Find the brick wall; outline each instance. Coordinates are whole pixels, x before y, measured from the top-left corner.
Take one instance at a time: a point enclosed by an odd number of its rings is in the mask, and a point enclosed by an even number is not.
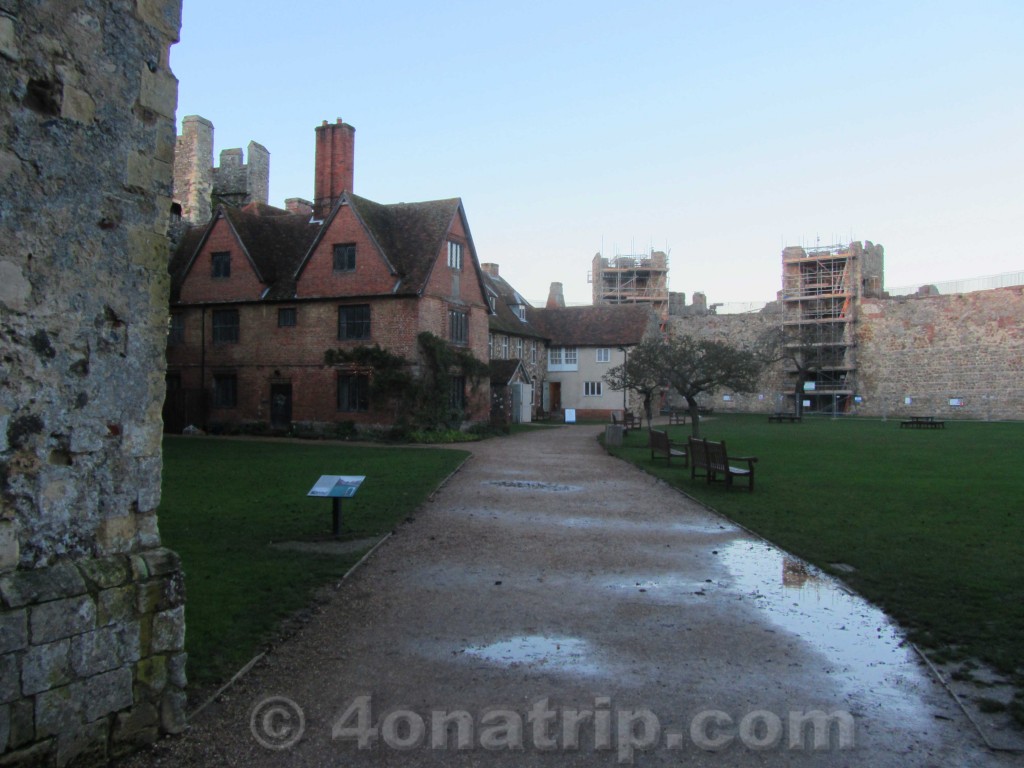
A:
[[[98,764],[184,726],[183,580],[176,555],[161,548],[155,512],[160,501],[161,427],[168,285],[166,233],[170,208],[177,84],[168,66],[169,50],[181,24],[178,0],[142,0],[129,4],[99,0],[88,4],[0,2],[0,176],[5,191],[0,204],[0,430],[0,764],[25,766]]]

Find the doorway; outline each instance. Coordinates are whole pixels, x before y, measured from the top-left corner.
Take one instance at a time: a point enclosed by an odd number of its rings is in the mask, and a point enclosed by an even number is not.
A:
[[[271,384],[270,400],[271,402],[270,413],[271,427],[276,428],[290,428],[292,419],[292,385],[288,383]]]

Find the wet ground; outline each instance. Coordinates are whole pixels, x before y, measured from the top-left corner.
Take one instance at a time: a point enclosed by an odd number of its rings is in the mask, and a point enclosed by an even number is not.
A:
[[[486,442],[413,521],[404,525],[342,586],[325,598],[321,611],[299,634],[267,655],[223,700],[206,709],[187,732],[130,765],[276,766],[431,765],[961,766],[1014,765],[1019,757],[990,751],[958,707],[886,616],[820,573],[746,533],[644,473],[605,455],[596,442],[596,427],[574,426]]]

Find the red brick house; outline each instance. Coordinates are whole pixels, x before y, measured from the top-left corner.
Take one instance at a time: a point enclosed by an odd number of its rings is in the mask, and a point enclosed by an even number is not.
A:
[[[375,410],[368,397],[371,370],[325,364],[325,351],[375,345],[412,361],[415,373],[419,356],[417,336],[425,330],[486,363],[488,356],[488,304],[481,270],[461,199],[382,205],[353,194],[354,128],[339,121],[317,127],[315,203],[290,202],[288,211],[257,203],[238,209],[221,206],[207,225],[185,231],[171,260],[172,293],[168,351],[168,404],[164,414],[169,431],[191,422],[201,427],[250,423],[285,428],[295,424],[326,431],[335,423],[388,424],[393,415]],[[457,376],[452,381],[451,403],[470,421],[484,421],[489,415],[489,381],[469,382]]]

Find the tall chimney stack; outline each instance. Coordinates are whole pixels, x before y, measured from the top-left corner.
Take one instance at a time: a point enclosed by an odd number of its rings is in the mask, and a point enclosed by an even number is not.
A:
[[[546,305],[546,308],[561,308],[565,307],[565,303],[563,291],[563,284],[560,282],[552,282],[550,285],[549,294]]]
[[[343,193],[353,191],[354,165],[354,140],[355,128],[339,119],[333,125],[325,121],[316,130],[315,186],[314,195],[314,216],[319,219],[325,219]]]

